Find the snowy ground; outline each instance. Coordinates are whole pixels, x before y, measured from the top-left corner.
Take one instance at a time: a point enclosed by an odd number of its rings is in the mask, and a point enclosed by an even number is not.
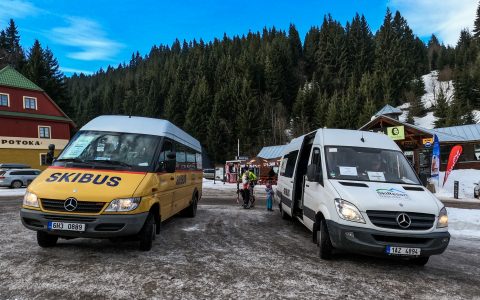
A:
[[[9,188],[0,187],[0,197],[9,197],[18,196],[22,196],[25,194],[26,188],[13,189]]]
[[[478,183],[480,180],[480,170],[470,169],[462,169],[460,170],[453,170],[450,174],[446,183],[444,187],[442,187],[445,172],[440,172],[440,187],[436,186],[437,191],[435,195],[439,197],[448,197],[453,198],[454,186],[454,181],[459,181],[459,198],[474,199],[474,190],[475,184],[473,183]]]
[[[155,240],[153,248],[150,252],[138,252],[136,242],[111,242],[107,240],[82,239],[62,240],[54,249],[42,249],[37,246],[34,232],[26,229],[21,225],[18,215],[19,200],[0,202],[0,224],[5,230],[0,231],[0,299],[50,299],[54,298],[77,299],[105,298],[128,299],[158,298],[163,299],[310,299],[315,298],[344,299],[475,299],[480,295],[480,279],[478,271],[480,239],[454,235],[445,253],[432,257],[424,268],[413,266],[403,261],[375,258],[339,252],[331,261],[320,260],[317,255],[317,247],[311,241],[311,233],[297,222],[282,220],[278,212],[266,212],[262,200],[254,210],[245,210],[231,202],[220,205],[221,199],[209,200],[206,194],[201,202],[196,219],[174,218],[162,225],[161,235]]]
[[[478,238],[480,243],[480,210],[472,209],[447,208],[449,219],[449,231],[453,237],[471,237]]]

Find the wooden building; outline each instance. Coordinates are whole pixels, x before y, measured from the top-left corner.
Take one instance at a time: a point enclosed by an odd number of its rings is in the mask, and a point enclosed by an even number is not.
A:
[[[7,66],[0,71],[0,163],[20,163],[29,165],[34,168],[44,169],[46,155],[49,144],[56,144],[56,155],[63,149],[68,142],[75,124],[55,103],[42,89],[11,67]]]
[[[435,134],[438,138],[440,143],[440,149],[441,171],[445,170],[451,148],[456,145],[462,145],[463,151],[455,168],[458,169],[480,169],[480,124],[476,124],[441,128],[429,129],[399,121],[399,116],[403,113],[399,110],[390,106],[386,106],[373,117],[371,121],[361,127],[360,130],[368,131],[381,132],[389,135],[399,146],[410,161],[421,178],[430,178],[431,153],[433,145],[433,138]]]

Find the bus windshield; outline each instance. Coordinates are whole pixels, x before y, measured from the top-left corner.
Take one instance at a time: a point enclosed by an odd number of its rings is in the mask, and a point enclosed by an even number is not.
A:
[[[151,169],[154,160],[154,156],[159,137],[155,136],[139,134],[93,131],[81,131],[75,136],[57,159],[55,165],[63,165],[68,163],[75,164],[85,164],[92,165],[92,167],[121,169],[147,171]]]
[[[419,180],[408,161],[401,152],[393,150],[379,149],[359,147],[341,146],[329,146],[325,148],[328,177],[332,179],[363,181],[382,182],[408,184],[420,184]]]

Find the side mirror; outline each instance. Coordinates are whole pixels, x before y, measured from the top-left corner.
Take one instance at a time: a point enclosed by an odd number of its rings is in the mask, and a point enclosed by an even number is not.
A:
[[[47,165],[51,165],[53,162],[54,158],[54,154],[55,146],[54,144],[50,144],[48,147],[48,151],[46,155],[46,163]]]
[[[307,168],[307,180],[311,182],[314,182],[321,183],[322,179],[322,174],[319,172],[318,167],[316,164],[310,164]]]
[[[165,162],[165,168],[167,173],[174,173],[176,168],[176,154],[175,152],[171,152],[167,154],[167,159]]]

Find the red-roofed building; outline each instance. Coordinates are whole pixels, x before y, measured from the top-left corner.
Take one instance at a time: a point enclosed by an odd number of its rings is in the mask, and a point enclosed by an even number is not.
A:
[[[29,165],[33,168],[45,169],[45,158],[49,144],[55,144],[57,153],[64,148],[70,138],[70,132],[75,126],[74,122],[69,118],[41,88],[11,67],[7,66],[0,71],[0,163],[21,163]]]

